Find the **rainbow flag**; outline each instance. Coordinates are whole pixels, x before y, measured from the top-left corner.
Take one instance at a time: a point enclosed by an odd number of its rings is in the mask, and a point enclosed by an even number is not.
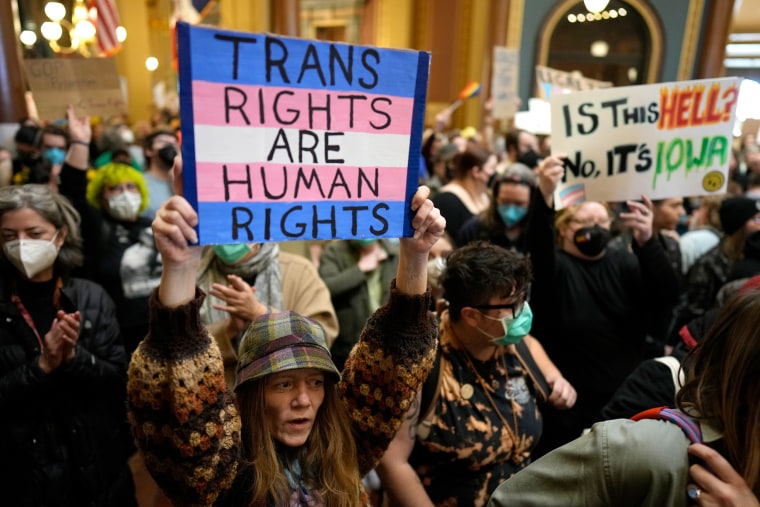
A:
[[[586,200],[585,191],[585,185],[582,183],[578,183],[567,187],[559,191],[559,197],[562,208],[567,207],[584,202]]]
[[[460,92],[458,98],[460,100],[464,100],[478,96],[480,94],[481,88],[480,83],[475,81],[470,81]]]

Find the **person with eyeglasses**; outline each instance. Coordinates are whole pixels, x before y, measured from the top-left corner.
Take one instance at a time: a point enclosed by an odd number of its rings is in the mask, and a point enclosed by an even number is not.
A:
[[[409,412],[404,423],[383,457],[377,470],[391,505],[400,506],[465,505],[484,506],[491,492],[501,483],[531,462],[531,455],[541,435],[542,418],[537,399],[543,391],[547,403],[561,409],[572,407],[576,396],[573,388],[548,358],[540,344],[529,335],[532,322],[531,307],[526,298],[531,276],[530,260],[519,254],[486,242],[475,242],[451,252],[439,280],[449,307],[441,313],[439,335],[440,345],[437,363]],[[548,385],[542,385],[538,377],[543,377]],[[531,364],[540,371],[531,370]]]
[[[608,248],[612,217],[609,207],[605,203],[590,201],[566,208],[557,213],[555,224],[554,192],[564,173],[563,158],[552,156],[544,160],[537,170],[539,183],[531,200],[532,208],[527,226],[529,250],[534,272],[530,303],[535,315],[534,334],[578,393],[578,401],[572,409],[562,412],[546,409],[544,434],[536,454],[540,455],[575,438],[600,418],[600,411],[626,377],[643,360],[646,336],[653,324],[671,313],[678,297],[678,278],[661,245],[653,235],[652,202],[644,195],[643,202],[627,201],[628,211],[619,214],[623,224],[632,230],[632,249]]]

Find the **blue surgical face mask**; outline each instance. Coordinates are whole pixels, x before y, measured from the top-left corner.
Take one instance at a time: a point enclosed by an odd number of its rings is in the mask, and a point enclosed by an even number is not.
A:
[[[530,331],[532,324],[533,315],[529,303],[525,302],[522,310],[517,317],[508,316],[500,319],[483,314],[482,315],[488,319],[501,321],[504,331],[504,335],[499,337],[493,336],[478,328],[481,333],[489,337],[494,344],[507,346],[519,343]]]
[[[508,205],[498,205],[498,212],[502,221],[506,227],[511,228],[521,221],[527,214],[527,208],[510,204]]]
[[[215,245],[213,248],[216,255],[223,263],[230,265],[234,265],[242,259],[251,251],[251,247],[246,243],[239,243],[235,244],[227,244]]]
[[[46,148],[42,155],[42,157],[53,165],[61,165],[64,161],[66,154],[61,148],[56,147]]]

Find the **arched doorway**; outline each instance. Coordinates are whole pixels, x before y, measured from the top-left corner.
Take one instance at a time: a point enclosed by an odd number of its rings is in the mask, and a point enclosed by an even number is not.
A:
[[[611,0],[600,12],[590,13],[583,1],[568,0],[561,3],[550,14],[544,25],[539,43],[538,64],[569,72],[579,71],[585,77],[603,81],[609,81],[618,86],[658,82],[663,49],[661,25],[652,9],[641,0]]]

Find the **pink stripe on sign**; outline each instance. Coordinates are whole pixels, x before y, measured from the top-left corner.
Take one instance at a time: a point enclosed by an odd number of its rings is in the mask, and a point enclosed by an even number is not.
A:
[[[199,125],[268,127],[313,130],[348,131],[399,134],[409,134],[411,130],[411,120],[413,112],[413,99],[345,91],[329,91],[318,89],[297,89],[239,85],[193,81],[193,106],[194,122]]]
[[[239,202],[272,200],[267,194],[278,197],[277,201],[282,202],[334,200],[349,201],[404,201],[407,167],[370,167],[364,168],[354,167],[281,165],[266,163],[254,163],[246,165],[238,163],[232,164],[202,162],[197,164],[196,171],[199,202],[221,202],[230,201]],[[225,165],[227,183],[225,185]]]

